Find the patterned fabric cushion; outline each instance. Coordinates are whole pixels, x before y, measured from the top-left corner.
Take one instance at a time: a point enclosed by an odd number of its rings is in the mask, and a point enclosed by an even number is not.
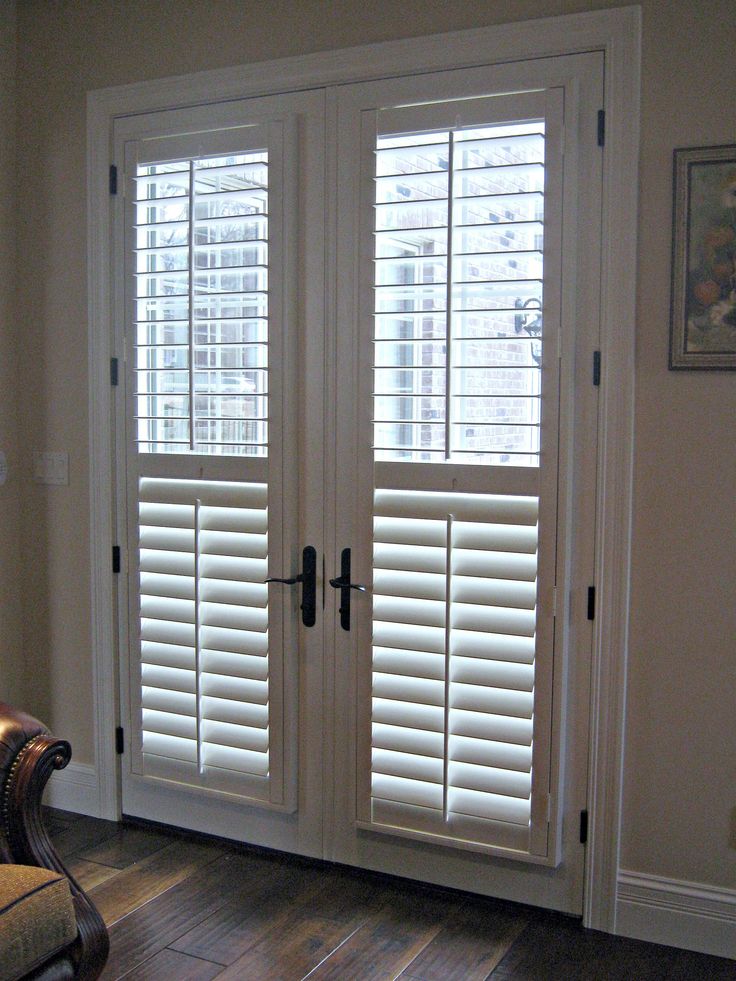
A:
[[[1,865],[0,870],[0,981],[15,981],[72,942],[77,934],[75,914],[68,883],[65,877],[45,869],[16,865]]]

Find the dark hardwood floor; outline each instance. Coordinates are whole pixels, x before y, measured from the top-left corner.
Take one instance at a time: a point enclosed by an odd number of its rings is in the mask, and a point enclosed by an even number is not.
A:
[[[248,981],[325,981],[381,981],[398,978],[402,981],[515,981],[600,979],[736,981],[736,962],[586,930],[574,918],[393,878],[146,826],[116,824],[48,808],[46,820],[56,846],[71,872],[94,900],[110,929],[111,953],[103,978],[131,981],[205,981],[209,979]]]

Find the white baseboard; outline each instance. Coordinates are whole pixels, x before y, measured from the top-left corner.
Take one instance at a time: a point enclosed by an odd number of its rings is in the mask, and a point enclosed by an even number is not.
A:
[[[736,890],[711,886],[621,870],[618,877],[616,933],[638,939],[702,952],[718,956],[736,959]]]
[[[65,769],[56,772],[51,776],[44,795],[44,803],[53,807],[95,817],[101,816],[99,783],[96,768],[91,765],[71,762]]]

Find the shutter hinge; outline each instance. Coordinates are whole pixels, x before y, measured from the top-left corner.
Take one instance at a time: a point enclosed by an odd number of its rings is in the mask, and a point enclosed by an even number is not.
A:
[[[117,755],[123,755],[124,751],[124,731],[123,727],[119,726],[115,730],[115,747]]]
[[[580,830],[579,839],[581,844],[586,844],[588,839],[588,809],[580,811]]]
[[[112,572],[118,575],[121,571],[121,549],[119,545],[114,545],[112,548]]]
[[[597,143],[599,147],[603,147],[605,144],[605,127],[606,115],[605,110],[602,109],[597,112]]]
[[[596,601],[596,590],[595,586],[589,586],[587,594],[587,619],[591,621],[595,619]]]
[[[118,171],[116,165],[111,164],[109,170],[109,191],[110,195],[117,195],[118,191]]]
[[[601,378],[601,350],[597,350],[593,352],[593,386],[600,386]]]
[[[119,361],[117,357],[112,357],[110,360],[110,382],[111,386],[118,386],[119,382]]]

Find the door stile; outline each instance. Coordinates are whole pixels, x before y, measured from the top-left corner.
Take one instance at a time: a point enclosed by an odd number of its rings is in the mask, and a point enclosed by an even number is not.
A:
[[[298,194],[300,221],[298,234],[297,311],[298,353],[293,384],[298,393],[297,460],[300,495],[294,506],[299,516],[299,548],[310,543],[317,551],[316,622],[312,629],[299,626],[298,715],[299,790],[297,812],[301,815],[298,852],[316,857],[323,856],[324,827],[323,816],[325,795],[329,795],[331,776],[325,764],[327,755],[322,724],[333,708],[324,668],[323,652],[328,634],[323,606],[324,587],[323,564],[329,509],[327,440],[328,371],[327,336],[324,326],[328,317],[327,236],[324,216],[327,202],[326,92],[317,90],[309,95],[310,111],[299,118],[300,144],[304,150],[298,170],[292,177]],[[286,480],[290,479],[295,464],[286,459]]]

